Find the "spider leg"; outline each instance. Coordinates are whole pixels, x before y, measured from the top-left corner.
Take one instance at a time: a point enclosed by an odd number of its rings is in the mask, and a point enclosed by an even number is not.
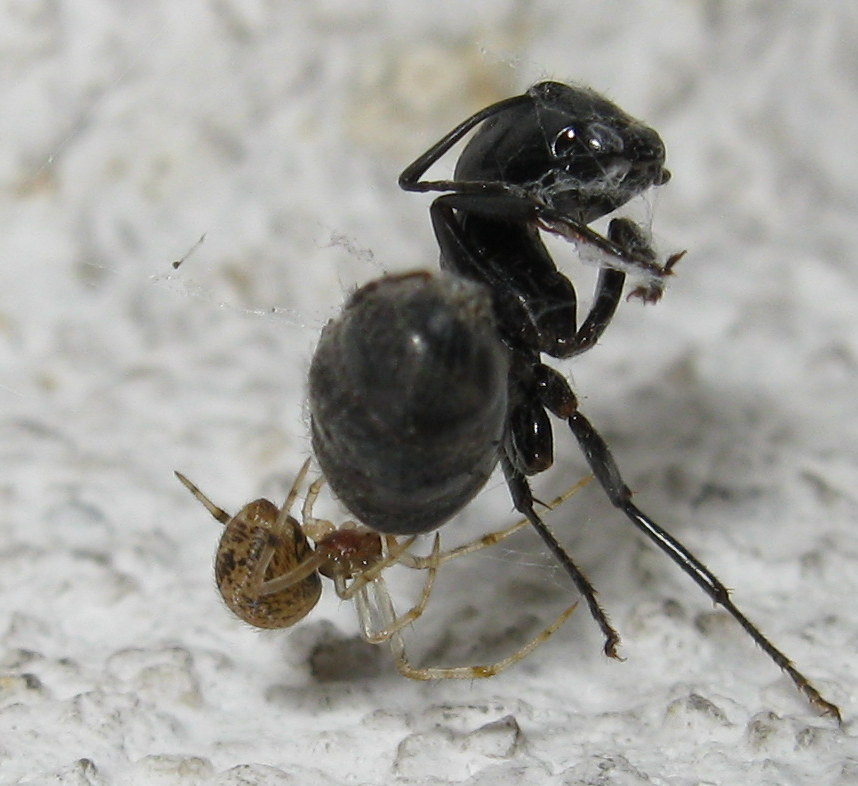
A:
[[[294,480],[281,509],[274,527],[274,532],[280,532],[286,524],[292,505],[298,494],[299,488],[305,477],[309,468],[311,461],[310,457],[304,462]]]
[[[261,551],[248,580],[246,593],[258,597],[278,592],[305,578],[317,568],[317,564],[304,569],[312,561],[312,557],[283,576],[268,582],[264,582],[264,577],[275,552],[275,547],[269,544]],[[175,475],[179,480],[204,506],[214,518],[226,526],[235,518],[211,501],[196,485],[180,472],[176,471]],[[277,524],[281,529],[288,517],[288,505],[294,498],[299,483],[307,469],[308,462],[305,463],[290,491],[285,504],[278,514]]]
[[[523,518],[507,528],[489,533],[462,545],[438,554],[437,559],[431,555],[427,557],[420,557],[410,554],[403,555],[399,562],[403,566],[415,569],[427,569],[433,566],[442,564],[448,561],[492,546],[531,524],[528,518]],[[580,490],[592,480],[592,476],[586,476],[553,499],[547,503],[542,503],[547,510],[554,510]]]
[[[317,518],[312,515],[313,508],[320,492],[325,483],[324,476],[319,476],[309,487],[302,506],[302,528],[307,536],[316,542],[336,530],[334,524],[328,520]]]
[[[338,596],[345,601],[354,597],[363,586],[379,577],[382,572],[391,565],[398,563],[407,550],[415,542],[417,535],[406,537],[401,541],[397,541],[393,538],[395,545],[384,558],[368,567],[357,574],[349,585],[345,583],[348,577],[341,574],[335,574],[335,586]],[[436,533],[436,542],[439,537]]]
[[[371,581],[361,586],[354,597],[364,639],[370,643],[377,644],[388,640],[400,630],[420,617],[424,611],[432,591],[437,571],[440,542],[440,538],[436,533],[432,554],[426,558],[431,563],[427,567],[427,573],[420,597],[415,605],[402,615],[397,615],[384,578],[380,575]],[[377,629],[372,624],[374,619],[378,619],[384,627]]]
[[[534,650],[552,636],[574,612],[578,604],[576,603],[567,608],[544,630],[509,656],[491,664],[453,667],[415,667],[408,661],[403,638],[397,633],[388,640],[398,671],[405,677],[416,680],[455,679],[468,679],[487,678],[495,675],[525,658]]]
[[[219,522],[225,526],[234,517],[216,505],[191,481],[181,472],[175,471],[174,473],[177,478],[208,511]]]
[[[254,571],[251,587],[258,587],[256,593],[261,596],[276,594],[296,584],[317,570],[328,558],[324,555],[314,552],[294,568],[283,574],[267,581],[262,581],[274,552],[274,547],[267,547]]]

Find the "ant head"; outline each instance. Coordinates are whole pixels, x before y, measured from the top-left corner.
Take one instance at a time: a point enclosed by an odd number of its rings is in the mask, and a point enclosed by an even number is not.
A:
[[[589,89],[543,81],[528,92],[533,99],[539,136],[547,161],[540,180],[540,195],[546,203],[559,210],[577,216],[582,222],[588,222],[615,209],[652,186],[663,185],[671,176],[665,166],[665,147],[657,132],[624,112],[616,105]]]

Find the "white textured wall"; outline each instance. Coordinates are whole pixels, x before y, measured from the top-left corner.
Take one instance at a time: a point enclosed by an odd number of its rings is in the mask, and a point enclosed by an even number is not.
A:
[[[16,784],[671,784],[854,784],[858,776],[855,718],[858,560],[858,153],[858,11],[851,3],[778,2],[382,2],[378,0],[152,0],[0,0],[0,782]],[[654,307],[626,303],[600,346],[568,367],[587,413],[609,439],[641,506],[689,544],[735,592],[735,599],[845,712],[843,731],[813,712],[767,659],[668,560],[646,548],[592,486],[551,520],[591,577],[623,637],[626,663],[606,662],[590,617],[580,611],[551,643],[502,677],[473,683],[415,684],[398,677],[383,650],[359,644],[353,610],[328,599],[295,631],[261,634],[231,619],[214,592],[210,560],[218,528],[171,475],[179,467],[230,510],[262,492],[279,498],[309,450],[303,398],[307,363],[319,329],[351,287],[387,271],[435,265],[427,198],[400,193],[395,181],[401,167],[469,112],[545,77],[588,82],[655,126],[665,138],[674,179],[653,201],[655,231],[668,247],[689,249],[663,302]],[[467,662],[504,655],[566,604],[571,593],[534,534],[524,533],[510,545],[443,570],[430,613],[409,638],[416,656],[435,663]],[[447,545],[512,520],[505,490],[497,482],[443,533]],[[580,454],[563,435],[556,470],[538,482],[542,497],[557,492],[584,471]],[[556,254],[575,281],[593,281],[562,245]],[[206,236],[177,272],[170,265]]]

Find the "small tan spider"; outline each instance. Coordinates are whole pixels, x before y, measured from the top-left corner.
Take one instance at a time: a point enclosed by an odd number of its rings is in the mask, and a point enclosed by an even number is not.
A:
[[[565,609],[548,627],[512,654],[492,664],[454,667],[414,667],[408,661],[400,630],[421,616],[432,592],[438,566],[451,559],[489,547],[530,524],[527,519],[445,552],[440,552],[440,536],[436,533],[431,554],[422,558],[409,552],[417,536],[401,537],[380,534],[349,520],[337,528],[332,522],[312,516],[312,509],[325,480],[321,477],[310,485],[302,507],[302,524],[289,514],[311,462],[306,460],[280,509],[267,499],[254,500],[232,516],[214,504],[184,475],[176,471],[176,476],[225,528],[215,558],[215,578],[226,605],[240,618],[259,628],[283,628],[293,626],[313,609],[321,595],[320,575],[332,579],[338,596],[345,600],[354,600],[363,638],[370,643],[388,642],[398,671],[403,675],[416,680],[485,678],[494,675],[521,660],[546,640],[573,614],[578,602]],[[405,614],[397,615],[383,576],[385,569],[396,564],[427,572],[418,602]],[[554,509],[589,481],[589,476],[545,506]]]

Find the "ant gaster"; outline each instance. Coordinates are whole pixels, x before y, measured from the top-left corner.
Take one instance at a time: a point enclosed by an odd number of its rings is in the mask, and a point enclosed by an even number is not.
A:
[[[727,611],[788,676],[814,706],[840,720],[839,709],[822,695],[734,604],[725,585],[681,543],[637,507],[606,442],[578,408],[578,402],[565,377],[540,361],[542,352],[554,358],[568,358],[591,348],[611,321],[620,299],[627,272],[645,276],[649,281],[631,293],[655,302],[680,253],[659,264],[644,231],[625,217],[611,220],[606,239],[587,226],[649,188],[668,182],[663,143],[656,132],[589,89],[544,81],[520,95],[495,103],[466,119],[405,169],[398,180],[405,190],[450,192],[435,199],[429,211],[441,254],[441,268],[489,287],[499,335],[509,351],[508,398],[500,461],[515,507],[526,516],[574,581],[605,637],[604,653],[616,659],[619,637],[596,598],[595,590],[536,512],[528,476],[544,471],[553,463],[553,437],[548,412],[566,422],[612,504]],[[579,328],[576,317],[577,297],[572,283],[561,273],[538,236],[541,228],[603,251],[593,304]],[[477,129],[461,154],[452,180],[419,180],[461,138]]]
[[[508,406],[509,352],[499,339],[488,289],[479,284],[447,274],[437,276],[421,272],[381,278],[360,288],[346,302],[339,317],[324,327],[310,366],[308,394],[314,455],[334,492],[356,518],[376,531],[395,534],[430,532],[445,523],[480,491],[496,466],[505,428]]]

